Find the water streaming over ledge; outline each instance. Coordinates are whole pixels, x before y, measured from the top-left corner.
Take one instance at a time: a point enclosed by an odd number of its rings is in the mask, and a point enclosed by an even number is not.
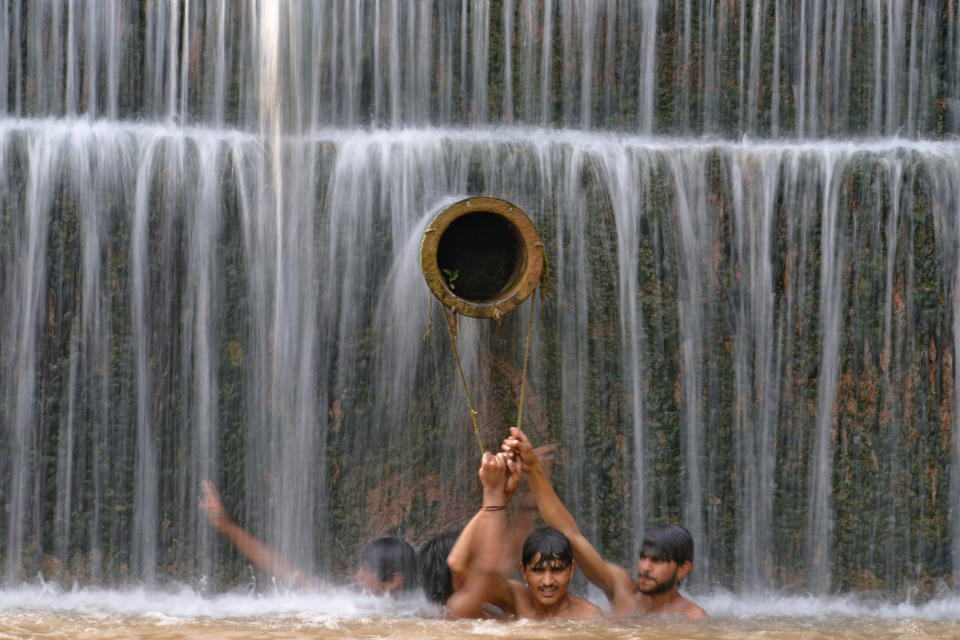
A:
[[[319,0],[288,5],[269,2],[213,0],[180,3],[80,0],[47,3],[1,0],[0,11],[0,103],[0,112],[15,115],[162,120],[259,130],[273,106],[265,93],[280,95],[284,127],[300,131],[323,125],[422,126],[513,124],[652,133],[816,137],[832,135],[934,136],[960,132],[960,25],[956,0],[784,0],[597,2],[590,0],[522,0],[445,2],[390,0]]]
[[[394,532],[416,543],[464,523],[472,508],[474,443],[455,366],[415,257],[424,225],[441,207],[471,194],[494,195],[517,203],[538,225],[552,267],[543,310],[535,318],[525,424],[534,441],[562,444],[556,484],[587,535],[611,557],[629,564],[645,521],[681,520],[697,539],[695,589],[857,590],[910,601],[951,588],[960,566],[960,465],[956,418],[960,146],[953,140],[959,52],[956,2],[680,2],[597,5],[569,0],[450,3],[404,2],[229,3],[0,2],[0,197],[0,484],[3,575],[10,585],[42,575],[68,584],[210,579],[224,587],[246,579],[247,568],[203,522],[195,500],[200,479],[216,478],[230,509],[243,524],[307,568],[342,572],[363,540]],[[463,320],[459,346],[471,387],[478,390],[484,441],[493,445],[514,414],[529,303],[497,325]]]

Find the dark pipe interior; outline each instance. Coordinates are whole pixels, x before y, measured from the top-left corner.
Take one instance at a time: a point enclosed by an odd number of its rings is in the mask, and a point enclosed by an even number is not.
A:
[[[449,225],[438,242],[437,253],[437,263],[446,282],[457,296],[472,302],[486,302],[495,300],[516,278],[524,263],[524,250],[519,233],[509,220],[493,212],[477,211],[460,216]]]

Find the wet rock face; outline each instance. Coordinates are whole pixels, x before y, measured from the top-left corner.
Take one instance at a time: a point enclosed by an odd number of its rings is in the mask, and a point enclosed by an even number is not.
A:
[[[137,121],[165,121],[255,131],[305,132],[317,127],[529,126],[661,135],[807,139],[892,136],[934,138],[958,133],[958,13],[950,0],[863,2],[854,7],[799,1],[601,3],[515,1],[472,4],[429,3],[361,6],[342,0],[317,0],[264,11],[212,2],[188,7],[143,1],[124,8],[99,4],[72,11],[54,6],[12,8],[3,24],[0,111],[19,117],[89,117]]]

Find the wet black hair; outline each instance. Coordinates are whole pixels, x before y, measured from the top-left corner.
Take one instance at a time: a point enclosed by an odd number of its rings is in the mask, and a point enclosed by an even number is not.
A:
[[[447,559],[459,535],[457,532],[449,532],[437,536],[422,545],[417,553],[421,584],[425,594],[428,599],[439,604],[445,604],[453,592],[452,578]]]
[[[521,563],[524,568],[538,569],[547,564],[553,569],[564,569],[570,566],[573,561],[572,548],[569,541],[563,533],[551,527],[544,527],[534,531],[528,535],[523,544]],[[534,565],[530,565],[539,553],[539,557]]]
[[[400,539],[391,537],[384,537],[368,543],[364,548],[361,554],[360,564],[375,572],[379,581],[389,581],[395,574],[400,573],[404,578],[403,590],[408,590],[416,587],[416,555],[413,548],[406,542]]]
[[[679,566],[687,561],[692,562],[694,553],[694,543],[691,535],[687,529],[681,526],[668,524],[669,525],[654,525],[646,528],[640,551],[641,556],[645,555],[656,561],[676,562]]]

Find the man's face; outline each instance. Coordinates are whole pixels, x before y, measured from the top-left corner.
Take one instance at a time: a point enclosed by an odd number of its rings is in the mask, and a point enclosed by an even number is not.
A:
[[[536,604],[543,607],[550,607],[563,600],[566,595],[568,586],[573,574],[573,563],[563,568],[559,561],[546,561],[540,564],[540,554],[536,554],[529,564],[520,568],[531,596]]]
[[[638,575],[636,584],[638,591],[646,595],[654,595],[667,592],[673,589],[686,573],[688,569],[683,571],[680,576],[681,568],[675,561],[659,560],[646,553],[641,553],[637,563],[637,569]],[[684,563],[685,568],[689,563]]]
[[[363,590],[376,595],[381,595],[392,591],[390,581],[381,581],[375,570],[362,564],[359,569],[354,574],[353,578],[356,584]]]

